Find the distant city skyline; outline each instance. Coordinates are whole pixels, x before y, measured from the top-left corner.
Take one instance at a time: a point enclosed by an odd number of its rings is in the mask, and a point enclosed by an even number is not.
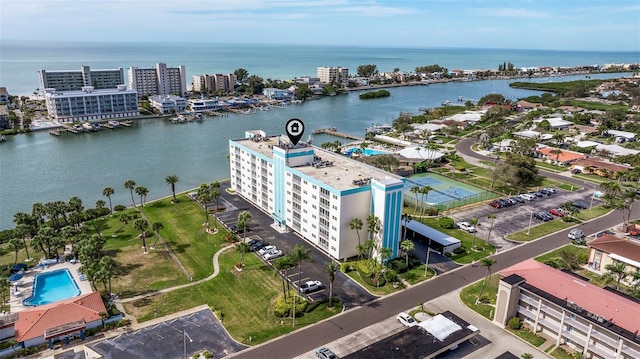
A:
[[[0,5],[0,40],[93,41],[122,42],[187,42],[264,44],[352,45],[387,47],[445,47],[613,51],[640,51],[640,2],[633,0],[595,1],[543,1],[401,0],[257,0],[176,1],[103,0],[81,1],[57,0],[1,0]]]

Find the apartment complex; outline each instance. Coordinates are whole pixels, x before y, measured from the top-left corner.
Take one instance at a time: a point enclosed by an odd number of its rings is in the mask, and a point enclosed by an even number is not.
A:
[[[187,104],[187,100],[182,97],[174,95],[155,95],[153,96],[149,96],[149,102],[150,106],[156,109],[159,113],[163,114],[178,113],[186,110]]]
[[[90,86],[85,86],[79,91],[68,91],[60,92],[50,88],[45,92],[48,114],[59,122],[73,122],[108,119],[135,116],[139,115],[137,96],[137,92],[133,90],[128,90],[123,83],[115,89],[105,89],[97,90]]]
[[[205,75],[199,75],[193,76],[193,91],[204,93],[213,92],[219,91],[230,92],[234,91],[235,85],[237,81],[237,77],[233,74],[217,74],[211,75],[207,74]]]
[[[183,96],[186,92],[186,73],[185,66],[181,65],[177,67],[169,67],[164,63],[157,63],[155,68],[144,68],[132,67],[128,70],[129,88],[136,91],[140,95],[145,95],[149,96],[156,95],[176,95]]]
[[[571,274],[566,273],[530,259],[501,271],[503,277],[499,283],[494,322],[504,327],[511,317],[519,316],[532,331],[555,341],[555,345],[573,351],[581,352],[585,358],[620,359],[640,358],[640,305],[638,301],[601,288],[591,284]]]
[[[640,242],[625,238],[621,238],[610,235],[605,235],[589,242],[589,248],[588,267],[599,274],[603,274],[607,271],[606,266],[624,262],[627,275],[621,282],[626,285],[633,285],[633,275],[636,271],[640,271]]]
[[[274,227],[282,231],[292,230],[336,259],[343,259],[357,255],[356,246],[367,239],[367,216],[374,215],[378,220],[378,231],[372,235],[378,249],[385,247],[393,250],[392,257],[397,257],[401,230],[401,216],[403,204],[403,190],[405,179],[359,162],[351,160],[347,157],[312,146],[309,141],[294,145],[284,136],[268,136],[262,131],[247,131],[243,139],[229,141],[231,188],[258,208],[272,217]],[[361,219],[364,225],[361,231],[350,230],[349,222],[355,218]]]
[[[81,91],[84,86],[92,86],[95,90],[106,89],[115,89],[120,85],[125,84],[123,68],[113,69],[107,69],[91,70],[89,66],[82,65],[80,70],[63,70],[53,71],[39,70],[40,85],[40,89],[44,91],[49,88],[55,89],[57,92],[66,91]]]
[[[317,76],[322,83],[330,84],[335,83],[342,86],[347,86],[349,78],[349,72],[348,68],[338,67],[317,67]]]

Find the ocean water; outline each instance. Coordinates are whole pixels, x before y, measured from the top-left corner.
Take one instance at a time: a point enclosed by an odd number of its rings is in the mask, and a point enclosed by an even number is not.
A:
[[[510,62],[519,67],[544,66],[571,66],[613,63],[640,63],[640,52],[609,52],[509,49],[425,48],[412,48],[286,45],[193,43],[116,43],[94,42],[46,42],[3,40],[0,44],[0,86],[6,87],[11,95],[30,95],[39,87],[38,70],[79,70],[81,65],[87,65],[94,69],[123,67],[126,71],[130,66],[151,67],[161,61],[171,66],[186,65],[187,83],[191,83],[193,75],[216,73],[230,73],[239,68],[244,68],[251,74],[267,79],[289,79],[299,76],[315,76],[317,66],[342,66],[350,69],[350,73],[355,74],[358,66],[365,64],[375,64],[380,72],[391,71],[395,68],[409,72],[420,66],[436,64],[452,69],[497,69],[499,64]]]

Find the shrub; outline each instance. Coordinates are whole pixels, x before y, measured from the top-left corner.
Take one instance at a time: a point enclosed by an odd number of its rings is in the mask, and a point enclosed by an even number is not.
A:
[[[521,327],[521,322],[520,318],[516,317],[512,317],[514,318],[509,319],[508,324],[509,327],[514,330],[519,330]]]
[[[396,271],[389,269],[384,272],[384,277],[387,282],[393,282],[397,281],[397,278],[398,274]]]
[[[340,271],[344,273],[345,273],[349,272],[353,270],[353,266],[352,268],[353,263],[351,262],[342,262],[344,263],[340,263]]]
[[[437,216],[439,212],[439,209],[434,207],[431,207],[426,209],[425,214],[428,216]]]
[[[122,205],[117,205],[113,207],[114,211],[122,211],[126,209],[126,206]]]
[[[449,229],[453,229],[454,227],[454,221],[452,218],[448,217],[443,217],[439,219],[439,226],[442,228]]]
[[[455,168],[456,171],[460,171],[461,172],[466,170],[466,167],[463,165],[456,165]]]
[[[452,255],[451,252],[445,252],[445,254],[444,255],[449,258],[453,256]]]
[[[387,267],[391,270],[395,271],[397,273],[403,273],[407,271],[408,269],[405,259],[398,258],[387,262]]]
[[[466,249],[465,248],[461,246],[462,247],[455,248],[453,252],[455,253],[453,254],[464,254],[466,253]]]
[[[288,299],[285,303],[284,296],[280,296],[277,300],[274,310],[274,315],[278,317],[285,317],[290,316],[293,308],[293,303],[292,298],[294,298],[298,301],[295,308],[296,316],[297,317],[304,313],[306,308],[309,304],[308,301],[292,294],[295,294],[295,291],[290,291],[289,294]]]

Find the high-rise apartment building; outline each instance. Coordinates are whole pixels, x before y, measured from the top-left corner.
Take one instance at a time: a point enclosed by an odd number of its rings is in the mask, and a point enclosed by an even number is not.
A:
[[[268,136],[262,131],[247,131],[244,139],[229,140],[231,188],[258,208],[272,217],[274,222],[273,226],[283,230],[293,230],[335,259],[344,259],[357,255],[356,246],[367,239],[367,219],[371,214],[377,218],[377,231],[372,235],[377,249],[389,248],[393,251],[391,259],[397,257],[401,231],[401,218],[403,203],[404,178],[303,142],[293,145],[285,136]],[[358,232],[351,229],[349,223],[357,217],[365,224],[364,229]]]
[[[181,65],[177,67],[169,67],[164,63],[157,63],[155,68],[144,68],[132,67],[128,70],[129,88],[137,91],[139,95],[174,95],[183,96],[186,92],[186,73],[185,66]]]
[[[348,68],[338,67],[317,67],[317,77],[320,78],[320,82],[328,84],[335,83],[341,86],[348,86],[349,72]]]
[[[207,74],[203,75],[199,75],[193,76],[193,91],[204,93],[218,91],[232,92],[234,90],[237,78],[234,74],[218,74],[210,75]]]
[[[52,71],[42,70],[39,71],[40,83],[40,89],[43,91],[48,88],[52,88],[59,92],[62,91],[81,91],[83,87],[90,86],[97,90],[106,89],[115,89],[120,85],[125,84],[123,68],[113,69],[105,69],[91,70],[89,66],[82,65],[80,70],[56,70]]]

